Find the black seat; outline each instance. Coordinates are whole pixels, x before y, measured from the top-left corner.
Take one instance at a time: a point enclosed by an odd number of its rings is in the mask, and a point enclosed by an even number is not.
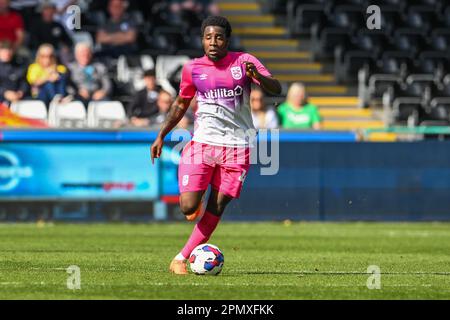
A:
[[[357,75],[360,69],[364,68],[366,64],[373,65],[378,57],[380,48],[380,41],[384,35],[368,32],[360,32],[353,38],[350,44],[339,46],[335,49],[335,71],[336,79],[340,82],[344,81],[351,82],[355,82],[357,79]],[[381,37],[377,36],[381,35]]]
[[[356,10],[363,11],[367,7],[366,2],[366,0],[339,0],[337,1],[327,1],[326,10],[326,14],[331,15],[333,14],[337,11],[344,9]]]
[[[390,87],[387,95],[388,97],[383,102],[387,107],[391,106],[391,114],[390,119],[398,124],[412,124],[417,125],[419,121],[425,113],[424,109],[422,108],[424,101],[424,92],[428,90],[427,86],[422,83],[413,83],[408,85],[400,84],[395,84]]]
[[[392,57],[386,56],[377,61],[374,65],[368,65],[360,71],[358,76],[359,84],[359,95],[363,105],[369,105],[372,99],[376,99],[381,98],[386,91],[393,85],[402,83],[404,75],[405,64],[402,61]]]
[[[428,47],[424,36],[420,31],[416,31],[412,29],[398,29],[392,38],[390,38],[390,42],[386,44],[383,48],[384,53],[389,52],[402,52],[406,54],[411,58],[413,58],[421,51]]]
[[[166,39],[168,44],[167,49],[169,51],[169,55],[175,53],[178,49],[182,49],[185,48],[184,34],[183,31],[178,28],[174,27],[159,27],[154,30],[153,34],[158,37],[158,36],[162,36]]]
[[[423,115],[422,120],[427,121],[442,121],[446,124],[443,125],[448,125],[450,121],[450,102],[446,103],[439,103],[430,107],[428,111]],[[434,122],[433,125],[437,125]]]
[[[288,24],[291,34],[309,34],[311,31],[311,26],[316,23],[319,23],[320,21],[325,19],[325,3],[307,4],[309,3],[304,4],[302,3],[296,7],[295,12],[295,18],[290,17],[292,14],[288,10]]]
[[[446,6],[448,7],[443,8],[437,12],[442,12],[441,17],[440,15],[439,26],[442,28],[450,28],[450,6]]]
[[[311,29],[312,39],[312,49],[314,58],[333,58],[334,50],[338,45],[346,45],[350,40],[351,35],[353,34],[356,27],[357,21],[352,21],[351,14],[347,12],[337,12],[331,17],[327,17],[319,22],[314,24]],[[362,13],[360,13],[360,14],[362,18]]]
[[[441,58],[425,57],[421,55],[414,63],[413,65],[408,66],[407,74],[407,81],[411,82],[416,81],[420,81],[441,82],[444,76],[448,69],[448,60]]]
[[[410,6],[407,13],[405,16],[406,23],[409,27],[417,29],[427,33],[431,29],[438,23],[438,17],[436,14],[435,8],[430,6]]]
[[[398,11],[403,11],[406,5],[406,0],[368,0],[366,4],[368,6],[372,5],[376,5],[380,7],[382,14],[386,11],[388,10],[389,11],[393,10]]]
[[[408,0],[407,3],[410,8],[413,7],[418,7],[429,8],[435,10],[439,9],[441,2],[441,0]]]
[[[450,29],[440,28],[433,30],[433,31],[429,40],[429,48],[428,50],[436,51],[440,51],[448,53],[450,53]]]
[[[436,84],[436,83],[430,86],[430,94],[432,98],[431,99],[429,105],[430,108],[437,107],[435,106],[441,105],[450,106],[450,86],[443,84]]]
[[[385,8],[381,7],[381,26],[382,26],[381,30],[385,32],[387,34],[393,34],[394,31],[398,29],[398,28],[401,24],[401,22],[403,19],[403,15],[401,10],[395,7],[389,7]]]

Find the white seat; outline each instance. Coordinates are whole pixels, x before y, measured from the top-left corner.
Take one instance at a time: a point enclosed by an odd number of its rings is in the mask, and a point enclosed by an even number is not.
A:
[[[120,122],[121,123],[126,123],[127,119],[125,109],[122,103],[118,101],[101,101],[97,102],[90,102],[88,108],[88,126],[91,127],[106,127],[106,128],[114,126],[114,123]]]
[[[32,100],[23,100],[11,104],[10,109],[13,112],[21,116],[28,118],[41,120],[46,122],[48,115],[47,109],[45,105],[42,101]]]
[[[50,125],[57,127],[73,127],[80,128],[86,126],[86,121],[87,115],[86,110],[82,102],[78,101],[72,101],[74,102],[59,104],[51,104],[49,112],[51,116],[49,120]]]
[[[130,65],[129,60],[124,54],[118,58],[117,65],[117,78],[119,82],[126,83],[132,83],[134,91],[138,91],[144,88],[145,84],[143,80],[143,74],[145,70],[155,69],[155,64],[153,58],[149,55],[140,55],[137,60],[139,64],[134,66]]]
[[[170,83],[169,78],[172,74],[190,60],[189,56],[179,55],[161,55],[157,57],[156,62],[155,70],[157,83],[159,83],[163,89],[170,93],[174,96],[176,96],[176,91]]]

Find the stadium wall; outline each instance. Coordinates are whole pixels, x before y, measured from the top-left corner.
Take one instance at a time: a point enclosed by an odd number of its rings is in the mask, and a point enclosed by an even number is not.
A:
[[[357,142],[356,135],[350,132],[295,132],[281,131],[280,135],[279,170],[276,175],[261,175],[261,164],[254,165],[247,176],[241,198],[230,205],[224,218],[230,220],[318,220],[322,221],[367,220],[396,220],[401,221],[450,220],[450,146],[448,141],[398,142],[389,143]],[[164,158],[157,167],[150,165],[149,148],[157,132],[137,131],[86,132],[34,130],[2,130],[0,134],[0,207],[12,203],[21,204],[34,201],[81,202],[86,201],[113,204],[118,201],[142,204],[143,217],[150,221],[152,216],[143,214],[149,209],[148,203],[157,201],[161,197],[177,197],[176,166],[170,161],[177,158],[177,153],[170,149],[175,144],[168,142],[164,153],[172,159]],[[78,220],[92,220],[88,213],[75,215]],[[65,219],[64,212],[56,212],[53,217],[57,219]],[[95,219],[103,220],[101,215]]]
[[[228,219],[284,219],[329,221],[350,220],[395,220],[399,221],[450,220],[450,141],[428,141],[424,142],[388,143],[354,142],[320,142],[280,143],[280,172],[274,176],[260,176],[257,166],[249,172],[244,191],[239,201],[234,204],[228,215]]]

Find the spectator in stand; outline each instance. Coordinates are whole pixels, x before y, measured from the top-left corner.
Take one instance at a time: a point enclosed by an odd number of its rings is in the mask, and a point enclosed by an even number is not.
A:
[[[26,81],[26,68],[22,65],[17,63],[14,59],[14,54],[11,43],[7,41],[2,41],[0,44],[0,103],[5,102],[9,104],[21,100],[25,96],[28,91],[28,85]]]
[[[40,0],[10,0],[10,8],[13,10],[20,12],[20,14],[24,22],[25,26],[25,30],[29,30],[30,23],[36,16],[36,10],[40,2]]]
[[[117,58],[121,55],[125,55],[134,54],[137,50],[137,32],[135,24],[126,14],[126,2],[123,0],[110,0],[108,4],[108,11],[110,15],[110,18],[106,24],[100,27],[96,35],[96,42],[101,45],[101,51],[98,55]]]
[[[141,127],[145,127],[150,125],[150,118],[158,114],[159,110],[157,104],[158,97],[161,90],[161,88],[156,85],[156,81],[155,74],[154,70],[148,70],[144,72],[144,76],[145,88],[140,91],[135,95],[133,100],[129,107],[128,114],[130,121],[133,126]]]
[[[216,3],[212,0],[171,0],[170,7],[170,11],[175,14],[179,14],[179,13],[184,11],[191,12],[198,14],[211,15],[219,15],[219,8]]]
[[[176,24],[181,25],[186,22],[189,27],[191,27],[201,24],[201,19],[200,15],[203,9],[201,5],[198,1],[194,0],[171,0],[169,8],[171,14],[171,18],[170,20]]]
[[[112,84],[109,78],[107,68],[103,63],[97,62],[93,62],[93,53],[90,44],[86,43],[78,43],[75,47],[75,61],[68,66],[70,71],[70,83],[74,88],[75,94],[75,99],[82,101],[87,106],[90,101],[100,101],[109,99],[112,91]]]
[[[162,124],[165,120],[168,112],[173,101],[173,99],[170,93],[166,91],[162,90],[161,90],[158,96],[156,104],[158,109],[158,113],[157,113],[150,118],[150,125],[158,125]]]
[[[31,86],[31,92],[33,97],[44,102],[48,106],[53,99],[57,97],[57,102],[66,102],[68,97],[66,97],[67,71],[66,67],[57,63],[54,47],[49,44],[43,44],[38,48],[36,56],[35,62],[28,67],[27,78],[28,82]]]
[[[24,40],[25,31],[24,33],[24,22],[20,14],[11,11],[9,7],[11,1],[7,0],[0,0],[0,41],[6,40],[12,43],[12,48],[15,53],[22,45]]]
[[[200,4],[204,15],[207,16],[211,15],[216,16],[220,14],[220,12],[219,8],[217,4],[214,0],[198,0],[196,1]]]
[[[304,85],[300,83],[293,83],[288,90],[287,101],[281,104],[278,108],[278,113],[282,127],[288,129],[313,129],[317,130],[320,129],[320,117],[317,106],[307,102]]]
[[[64,59],[70,56],[71,48],[73,44],[63,25],[55,21],[56,5],[50,0],[43,0],[39,8],[41,12],[41,16],[32,23],[31,30],[31,47],[35,50],[42,44],[47,43],[52,45],[56,49],[61,60],[67,63],[69,59]]]
[[[263,92],[258,86],[252,89],[250,96],[250,104],[252,113],[253,123],[256,129],[272,129],[278,127],[278,122],[277,115],[273,108],[267,108],[264,100],[265,96]]]

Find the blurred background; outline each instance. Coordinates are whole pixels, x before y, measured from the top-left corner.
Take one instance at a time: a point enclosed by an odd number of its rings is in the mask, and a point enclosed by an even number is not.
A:
[[[248,52],[256,56],[283,85],[281,96],[267,96],[255,87],[250,99],[254,123],[258,129],[279,129],[279,172],[273,176],[261,176],[260,169],[268,164],[255,165],[248,176],[241,198],[233,203],[225,216],[229,220],[440,220],[450,220],[450,151],[448,139],[450,132],[450,1],[444,0],[304,0],[188,0],[160,1],[86,0],[20,1],[0,0],[0,221],[155,221],[184,219],[178,210],[177,164],[178,154],[168,136],[163,159],[151,166],[149,148],[178,90],[181,68],[189,59],[203,55],[200,33],[201,20],[210,15],[222,15],[228,18],[233,28],[230,50]],[[196,105],[193,100],[192,107],[178,127],[192,131]],[[369,5],[377,5],[380,11],[366,12]]]

